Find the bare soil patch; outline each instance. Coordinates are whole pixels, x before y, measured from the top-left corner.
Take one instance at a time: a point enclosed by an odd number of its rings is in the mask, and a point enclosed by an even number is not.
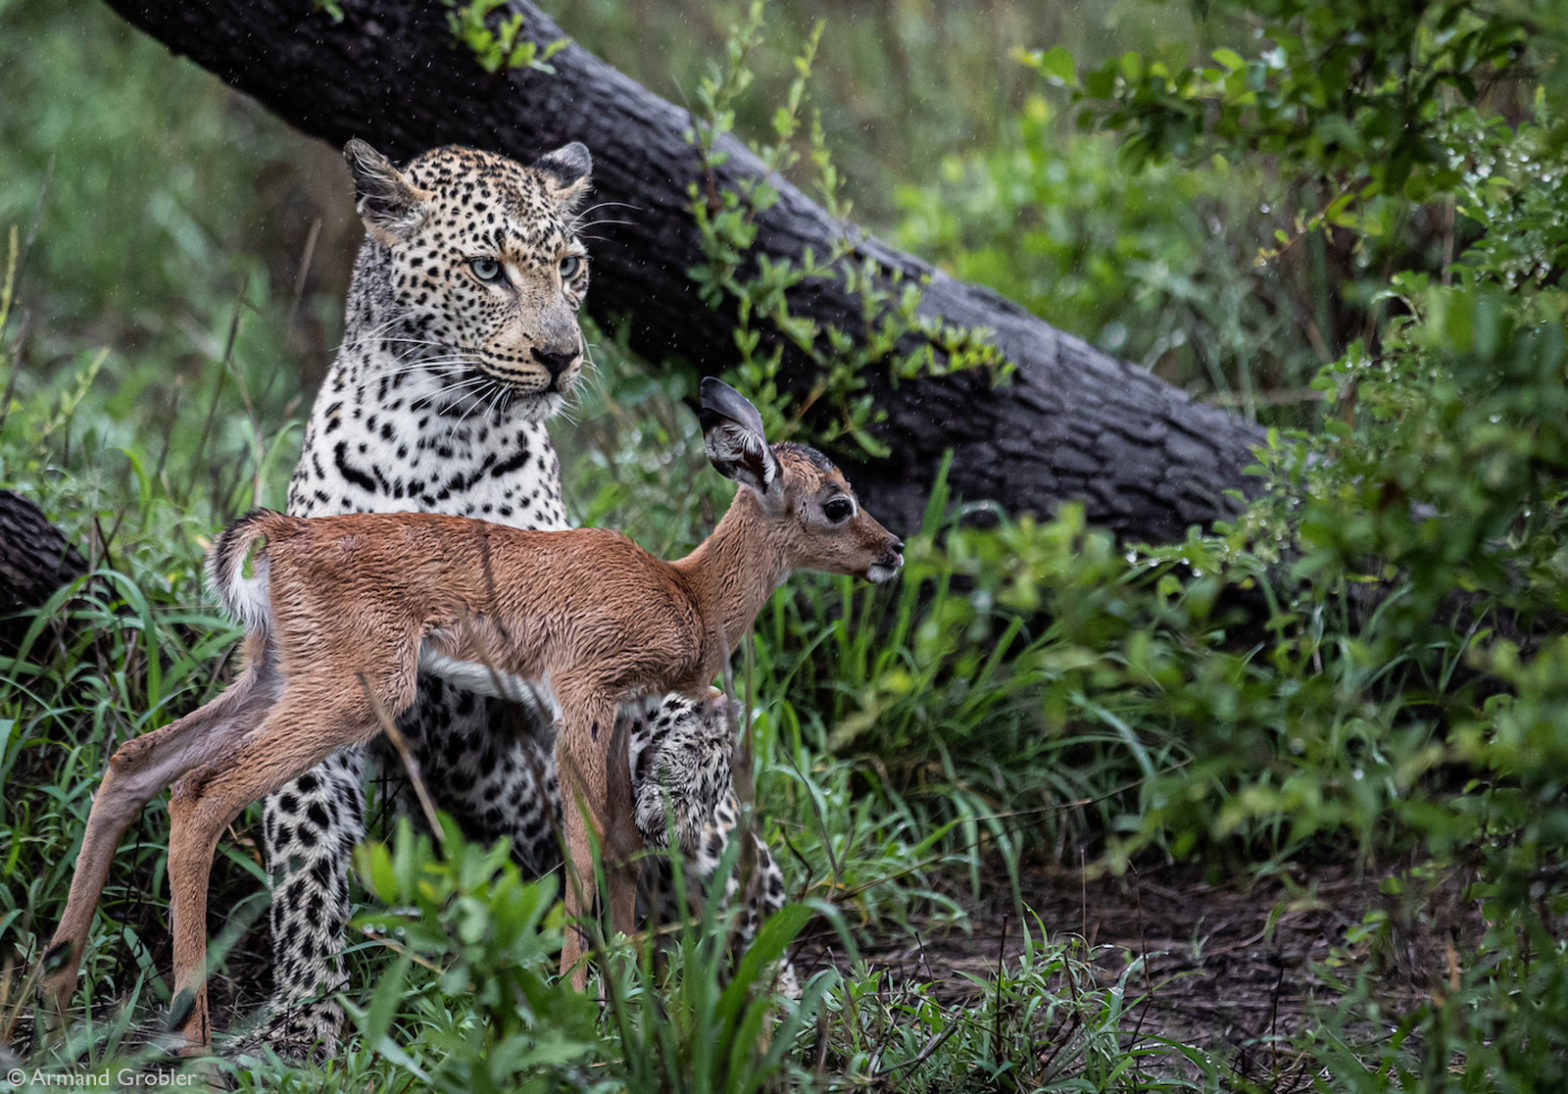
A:
[[[1133,1038],[1165,1038],[1201,1048],[1232,1066],[1237,1076],[1276,1090],[1302,1089],[1312,1079],[1289,1040],[1315,1024],[1315,1015],[1346,1002],[1331,981],[1350,982],[1360,971],[1372,972],[1378,1003],[1401,1012],[1449,982],[1457,952],[1483,928],[1477,906],[1461,901],[1461,880],[1450,875],[1414,894],[1406,881],[1399,897],[1382,891],[1393,871],[1367,871],[1341,865],[1296,866],[1257,883],[1214,883],[1197,866],[1173,865],[1132,870],[1120,877],[1088,877],[1077,869],[1035,868],[1021,878],[1022,897],[1037,941],[1041,924],[1050,938],[1070,933],[1085,938],[1094,972],[1103,987],[1115,984],[1140,957],[1144,966],[1127,981],[1128,994],[1139,992],[1126,1024]],[[1026,944],[1017,908],[1005,884],[985,900],[962,899],[970,918],[966,930],[932,925],[860,940],[861,955],[872,967],[886,970],[890,992],[909,982],[930,983],[938,997],[952,1003],[975,998],[995,983],[998,967],[1015,969]],[[810,935],[796,956],[803,973],[831,965],[847,972],[848,962],[835,935],[823,932]],[[1388,915],[1390,930],[1365,942],[1347,943],[1347,933],[1376,909]],[[1351,1024],[1366,1039],[1387,1036],[1372,1022],[1360,1018]]]

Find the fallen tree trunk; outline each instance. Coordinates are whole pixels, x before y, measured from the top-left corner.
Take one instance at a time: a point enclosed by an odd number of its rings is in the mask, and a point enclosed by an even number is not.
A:
[[[553,74],[530,69],[485,73],[469,49],[453,40],[444,4],[342,0],[340,21],[304,0],[211,0],[190,4],[148,0],[106,0],[124,18],[252,96],[302,131],[339,144],[356,135],[400,159],[441,143],[467,143],[528,159],[572,139],[593,151],[596,200],[628,203],[594,248],[590,312],[605,319],[629,316],[631,346],[653,362],[679,357],[710,373],[735,361],[733,312],[703,305],[686,271],[704,260],[687,188],[697,180],[710,193],[700,156],[687,138],[693,119],[574,44],[552,57]],[[885,368],[868,368],[863,379],[887,417],[874,431],[894,455],[872,462],[839,450],[867,504],[907,528],[917,518],[944,451],[954,451],[949,484],[964,501],[990,500],[1013,512],[1046,512],[1064,498],[1082,498],[1091,521],[1134,539],[1167,540],[1234,510],[1224,491],[1248,486],[1241,473],[1262,431],[1048,325],[990,290],[963,283],[834,219],[788,182],[774,179],[781,200],[758,215],[757,251],[778,259],[828,253],[839,239],[852,242],[851,263],[870,259],[886,279],[928,280],[919,312],[960,328],[984,328],[1016,369],[1010,381],[996,387],[982,370],[890,382]],[[837,279],[817,279],[792,291],[790,311],[863,338],[862,301]],[[738,142],[725,136],[717,147],[728,156],[710,181],[719,191],[763,171],[760,161]],[[521,14],[526,35],[542,45],[563,37],[553,22],[526,0],[513,0],[494,15]],[[798,395],[811,390],[819,369],[809,357],[787,347],[782,385]]]
[[[14,652],[26,634],[32,621],[25,613],[44,604],[55,591],[87,573],[87,561],[81,554],[31,501],[9,490],[0,490],[0,650]]]

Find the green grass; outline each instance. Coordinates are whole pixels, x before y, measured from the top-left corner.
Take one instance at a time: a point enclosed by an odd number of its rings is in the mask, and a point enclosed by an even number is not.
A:
[[[845,969],[820,972],[761,1058],[711,1056],[727,1023],[755,1032],[762,1004],[717,990],[724,911],[706,904],[668,957],[623,951],[625,1013],[598,1029],[567,990],[549,980],[559,915],[519,926],[515,944],[477,956],[458,953],[468,911],[515,915],[519,891],[548,908],[552,891],[518,879],[489,851],[458,847],[455,868],[405,836],[396,859],[405,874],[465,872],[461,890],[423,905],[420,964],[368,935],[352,947],[355,985],[407,983],[396,1008],[357,992],[349,1001],[361,1039],[323,1075],[281,1066],[240,1080],[266,1090],[301,1082],[394,1089],[409,1075],[473,1090],[475,1064],[638,1089],[666,1088],[673,1075],[710,1075],[688,1089],[751,1089],[768,1074],[829,1086],[870,1082],[940,1090],[973,1069],[1036,1068],[1027,1031],[1042,1014],[1073,1029],[1042,1075],[1060,1078],[1114,1072],[1128,1000],[1096,980],[1071,936],[1032,937],[1024,966],[970,1004],[937,998],[928,985],[891,985],[886,972],[853,959],[857,936],[968,928],[965,899],[1016,873],[1020,837],[1082,841],[1100,821],[1093,804],[1114,800],[1126,766],[1113,755],[1075,768],[1061,761],[1104,742],[1096,733],[1051,735],[1041,700],[1060,635],[1000,609],[981,610],[938,546],[952,533],[937,495],[899,587],[874,591],[841,579],[803,578],[778,595],[758,622],[758,642],[737,683],[752,700],[758,818],[786,868],[793,905],[770,930],[782,950],[809,920],[839,934]],[[127,445],[119,460],[101,460],[99,404],[114,393],[89,368],[59,396],[38,392],[17,402],[0,442],[2,465],[84,544],[102,527],[92,580],[61,592],[39,615],[32,642],[7,664],[0,700],[8,797],[0,806],[7,952],[13,972],[3,1005],[13,1025],[25,1016],[24,976],[60,911],[94,783],[113,745],[190,710],[220,687],[237,634],[201,594],[201,550],[221,525],[203,514],[241,509],[261,481],[263,498],[276,499],[297,432],[287,423],[244,448],[216,480],[145,474],[151,456]],[[662,550],[682,550],[705,530],[725,493],[691,444],[696,425],[672,386],[621,360],[608,367],[586,405],[568,480],[596,521],[621,526]],[[167,916],[162,865],[168,822],[155,803],[122,846],[96,925],[77,1004],[93,1016],[55,1064],[69,1070],[151,1059],[143,1045],[167,1007]],[[222,846],[213,902],[237,929],[214,944],[228,951],[231,971],[214,978],[217,997],[244,1008],[258,1003],[254,980],[265,899],[254,814]],[[509,967],[544,993],[506,1055],[471,992]],[[373,896],[362,922],[393,930],[408,891],[364,868]],[[215,389],[216,420],[234,421],[238,386]],[[186,466],[211,460],[225,433],[215,427]],[[1137,1057],[1117,1075],[1152,1073],[1158,1061]],[[752,988],[763,971],[742,967],[735,982]],[[635,418],[639,430],[604,429]]]
[[[1057,29],[1044,7],[961,4],[927,27],[922,4],[890,0],[825,37],[818,102],[870,224],[1174,379],[1307,434],[1275,434],[1260,460],[1269,491],[1234,523],[1157,550],[1115,543],[1068,505],[1050,519],[957,524],[939,488],[894,588],[802,575],[772,599],[736,672],[748,714],[757,825],[785,868],[791,902],[734,970],[725,952],[732,913],[700,898],[661,948],[610,940],[605,1015],[551,976],[562,925],[553,881],[520,878],[501,849],[383,830],[359,857],[347,1045],[325,1068],[274,1063],[230,1076],[241,1089],[974,1090],[1267,1089],[1291,1067],[1330,1089],[1543,1089],[1568,1060],[1562,725],[1568,724],[1563,467],[1562,150],[1547,97],[1536,119],[1505,127],[1456,117],[1429,142],[1489,169],[1455,183],[1459,254],[1436,269],[1429,205],[1379,206],[1387,236],[1307,233],[1281,269],[1250,263],[1285,214],[1252,209],[1264,195],[1315,193],[1316,181],[1274,177],[1254,160],[1131,166],[1116,134],[1080,134],[1034,74],[978,80],[1011,47],[1067,42],[1087,61],[1149,38],[1178,67],[1213,30],[1113,27],[1140,5],[1108,4],[1103,22]],[[14,224],[22,278],[0,292],[0,484],[36,500],[90,558],[94,576],[44,606],[25,645],[0,663],[0,1045],[23,1043],[35,958],[61,909],[95,781],[114,745],[195,707],[222,685],[237,634],[201,594],[201,551],[228,518],[255,503],[280,505],[311,383],[336,337],[346,242],[321,238],[322,267],[293,292],[315,186],[347,204],[322,167],[333,161],[93,7],[67,19],[35,0],[0,0],[0,98],[30,105],[0,118],[13,169],[0,178],[0,231]],[[1174,865],[1210,883],[1284,887],[1264,929],[1321,903],[1320,875],[1364,882],[1339,902],[1299,1031],[1230,1044],[1219,1031],[1168,1026],[1144,1001],[1181,1003],[1186,984],[1153,975],[1158,954],[1093,942],[1092,876]],[[598,376],[557,436],[578,516],[673,555],[700,540],[728,499],[694,442],[689,379],[644,365],[597,331]],[[93,937],[68,1041],[26,1062],[63,1075],[150,1063],[169,997],[164,811],[154,805],[121,848]],[[739,9],[561,3],[568,29],[627,69],[678,95],[719,51]],[[265,990],[264,889],[254,814],[222,843],[212,904],[225,912],[214,991],[222,1022],[241,1020]],[[762,134],[811,3],[780,17],[739,125]],[[764,956],[792,949],[809,962],[803,1000],[769,1003]],[[1084,895],[1072,914],[1046,912],[1048,872]],[[943,948],[1000,955],[944,976]],[[854,140],[869,114],[929,91]]]
[[[443,1089],[555,1088],[749,1090],[780,1083],[921,1090],[1217,1088],[1238,1082],[1227,1060],[1200,1042],[1166,1041],[1135,1014],[1138,1001],[1167,987],[1145,983],[1137,958],[1108,983],[1073,925],[1043,923],[1028,912],[1018,871],[1041,847],[1113,849],[1149,815],[1151,785],[1173,793],[1194,757],[1191,722],[1125,678],[1146,593],[1170,566],[1129,566],[1120,550],[1073,519],[980,532],[952,527],[938,492],[897,587],[872,591],[841,579],[801,578],[779,593],[758,621],[756,647],[739,668],[737,686],[751,698],[758,821],[785,868],[794,905],[768,928],[779,951],[809,925],[842,957],[814,976],[799,1007],[787,1005],[767,1051],[715,1055],[715,1046],[753,1044],[764,970],[742,966],[738,993],[720,990],[727,912],[706,903],[668,952],[620,947],[609,1019],[550,977],[560,930],[553,883],[521,880],[500,850],[468,847],[450,833],[445,856],[408,832],[360,860],[366,901],[351,959],[351,1046],[324,1070],[276,1064],[237,1079],[243,1088],[397,1089],[411,1079]],[[9,670],[0,703],[8,797],[0,808],[13,1010],[25,1002],[18,984],[61,908],[92,785],[112,744],[168,720],[213,694],[237,634],[199,594],[201,546],[218,529],[176,500],[197,485],[134,479],[140,491],[118,508],[100,572],[104,592],[66,610],[67,589],[41,618],[74,617],[74,637],[38,639]],[[163,811],[151,807],[121,851],[94,935],[77,1002],[96,1018],[75,1032],[65,1071],[149,1061],[143,1042],[168,1005]],[[678,551],[702,530],[724,490],[699,464],[691,415],[631,362],[618,362],[583,411],[589,425],[635,416],[654,425],[569,464],[571,482],[600,480],[602,459],[620,469],[595,516]],[[870,940],[972,932],[971,902],[1002,894],[1029,943],[963,1000],[946,984],[902,980],[855,955]],[[242,1006],[265,940],[243,932],[265,905],[254,817],[223,843],[213,903],[230,911],[229,971],[214,982],[220,997]],[[92,388],[71,414],[24,403],[20,421],[58,419],[58,505],[91,470],[83,447],[65,464],[66,438],[91,427]],[[1267,817],[1244,829],[1245,841],[1286,851],[1296,845]],[[235,467],[235,482],[282,478],[284,463]],[[1153,831],[1154,847],[1170,854],[1179,825]],[[1222,801],[1241,790],[1233,774],[1214,777]],[[1041,596],[1056,598],[1049,620],[1037,614]]]
[[[845,580],[801,577],[765,609],[738,683],[753,709],[757,817],[784,865],[795,906],[770,931],[781,949],[807,925],[837,954],[763,1050],[725,1056],[714,1045],[752,1044],[763,971],[742,967],[736,994],[719,989],[724,915],[708,904],[665,956],[622,946],[613,970],[617,1001],[607,1022],[549,976],[560,930],[551,887],[518,879],[497,853],[450,839],[446,858],[407,834],[360,869],[371,890],[351,960],[353,1040],[325,1070],[276,1064],[236,1081],[259,1088],[398,1089],[411,1080],[456,1090],[526,1082],[611,1089],[752,1089],[785,1081],[822,1087],[1100,1089],[1244,1087],[1212,1045],[1146,1031],[1135,1004],[1172,986],[1145,983],[1136,957],[1110,982],[1075,926],[1031,917],[1021,873],[1027,861],[1092,853],[1106,866],[1210,852],[1264,874],[1290,858],[1390,852],[1445,815],[1409,813],[1425,796],[1415,762],[1435,739],[1426,693],[1451,686],[1458,650],[1358,653],[1368,626],[1332,596],[1321,624],[1300,631],[1287,621],[1299,603],[1277,608],[1285,642],[1267,651],[1231,639],[1242,618],[1217,593],[1264,575],[1239,532],[1131,556],[1068,509],[1050,524],[1006,523],[986,531],[952,525],[938,490],[897,587],[870,591]],[[24,979],[60,910],[94,782],[112,746],[210,698],[237,635],[200,594],[200,553],[226,513],[279,493],[297,432],[286,422],[263,427],[254,442],[238,384],[212,387],[213,422],[182,467],[222,464],[221,476],[151,474],[158,432],[105,457],[102,405],[116,395],[90,361],[54,389],[19,396],[0,441],[4,469],[93,551],[96,578],[50,603],[0,686],[4,924],[11,970],[2,1007],[12,1032],[27,1006]],[[722,484],[704,469],[679,379],[659,380],[602,342],[600,378],[570,436],[569,488],[595,522],[621,526],[662,551],[681,551],[701,535],[724,500]],[[77,999],[90,1016],[61,1055],[28,1061],[69,1071],[151,1061],[145,1042],[168,1006],[163,812],[150,808],[120,853]],[[1000,897],[1029,932],[1025,949],[958,999],[940,982],[902,981],[856,954],[876,940],[978,930],[972,902]],[[214,981],[227,1015],[255,1004],[264,893],[253,817],[222,848],[214,903],[229,912],[228,971]],[[1361,1013],[1377,1001],[1355,957],[1338,985]],[[1332,1017],[1314,1029],[1330,1059],[1347,1051]],[[1369,907],[1362,938],[1391,930]],[[1391,608],[1370,624],[1401,625]]]

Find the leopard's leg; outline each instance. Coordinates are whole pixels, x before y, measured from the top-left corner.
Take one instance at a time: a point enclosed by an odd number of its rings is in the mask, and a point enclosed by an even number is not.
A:
[[[511,838],[518,863],[534,877],[560,865],[560,798],[547,727],[539,724],[539,714],[517,704],[490,699],[487,713],[477,698],[450,688],[438,697],[425,693],[426,722],[417,752],[436,804],[451,811],[471,839]],[[623,704],[618,714],[618,728],[627,738],[637,825],[650,847],[665,847],[672,838],[684,864],[683,874],[693,901],[700,901],[732,838],[739,812],[732,785],[733,738],[727,718],[715,708],[700,708],[684,696],[651,696]],[[742,939],[749,940],[764,919],[784,904],[783,874],[766,843],[753,833],[755,856],[741,924]],[[681,915],[663,856],[649,855],[643,874],[644,915],[663,923]],[[799,993],[793,967],[786,960],[778,970],[777,988],[793,997]],[[739,883],[731,876],[726,887],[726,901],[734,901]]]
[[[548,725],[541,723],[541,713],[514,703],[490,699],[488,721],[480,724],[465,720],[468,710],[459,705],[450,721],[454,728],[444,752],[435,745],[436,734],[426,733],[427,747],[420,757],[430,782],[447,795],[448,806],[471,839],[510,837],[519,864],[533,877],[560,866],[560,796]],[[718,795],[713,785],[717,779],[727,785],[729,757],[727,730],[721,724],[717,732],[700,722],[694,703],[680,695],[646,697],[625,703],[618,712],[618,732],[626,733],[638,827],[655,846],[663,846],[669,833],[665,793],[649,780],[661,746],[682,757],[673,766],[684,773],[670,796],[678,800],[675,822],[679,845],[694,849]],[[700,771],[692,761],[706,757]]]
[[[650,846],[675,846],[680,853],[690,905],[699,903],[722,860],[739,821],[739,806],[734,792],[732,765],[734,741],[727,716],[715,706],[700,709],[680,696],[667,696],[644,708],[641,724],[634,726],[631,750],[636,820]],[[783,906],[785,895],[783,873],[765,842],[753,831],[755,855],[741,919],[742,942],[752,939],[763,920]],[[664,863],[652,862],[644,872],[645,896],[649,897],[649,914],[666,923],[682,915]],[[798,981],[791,963],[785,960],[776,972],[777,989],[791,997],[798,997]],[[734,901],[740,880],[732,874],[726,881],[725,902]]]
[[[784,875],[766,843],[756,831],[751,831],[754,859],[746,888],[738,933],[742,947],[749,945],[763,922],[785,905]],[[702,893],[720,866],[739,823],[739,804],[731,789],[720,800],[702,834],[695,852],[685,861],[688,891]],[[786,956],[774,970],[774,989],[791,998],[799,998],[799,981],[792,963]],[[739,892],[741,878],[733,871],[725,881],[725,903],[733,903]]]
[[[270,917],[274,978],[273,992],[257,1028],[228,1045],[230,1055],[254,1052],[267,1045],[284,1057],[325,1059],[335,1051],[345,1016],[334,995],[350,987],[342,956],[345,943],[344,927],[351,912],[349,880],[353,848],[366,837],[365,776],[372,763],[394,785],[402,778],[400,761],[383,738],[337,753],[266,800],[264,808],[264,839],[271,895]],[[434,696],[429,681],[421,677],[417,703],[397,721],[400,730],[416,753],[423,751],[425,722],[442,722],[430,709],[442,707],[438,680]]]
[[[377,796],[423,824],[401,757],[384,736],[352,753],[340,753],[266,801],[267,860],[273,887],[271,914],[275,976],[274,992],[261,1026],[231,1047],[230,1052],[256,1051],[265,1043],[284,1056],[324,1058],[334,1050],[343,1019],[342,1009],[330,996],[348,986],[342,960],[343,926],[350,912],[348,878],[352,847],[366,836],[365,771],[374,768]],[[416,704],[397,723],[419,765],[421,778],[437,808],[450,812],[471,839],[512,836],[524,868],[543,873],[560,860],[547,812],[553,791],[553,770],[544,806],[537,805],[533,771],[549,768],[549,756],[535,740],[496,734],[483,699],[432,677],[420,677]]]
[[[631,718],[629,745],[636,821],[650,847],[661,848],[673,845],[686,857],[695,854],[725,792],[731,789],[733,742],[725,719],[681,696],[672,694],[625,705],[622,716]]]
[[[272,898],[270,913],[274,978],[273,993],[259,1027],[228,1045],[229,1053],[255,1052],[265,1044],[287,1058],[328,1058],[336,1048],[344,1014],[332,995],[348,986],[343,960],[344,927],[350,912],[348,878],[352,849],[364,836],[366,745],[341,750],[264,801],[264,847]]]

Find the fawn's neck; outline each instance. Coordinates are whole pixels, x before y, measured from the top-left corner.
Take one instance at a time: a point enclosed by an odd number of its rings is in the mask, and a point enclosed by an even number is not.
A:
[[[694,594],[702,618],[710,656],[721,657],[737,648],[767,600],[793,570],[777,540],[770,538],[758,503],[749,490],[740,489],[727,512],[709,537],[689,555],[671,564],[685,577]]]

